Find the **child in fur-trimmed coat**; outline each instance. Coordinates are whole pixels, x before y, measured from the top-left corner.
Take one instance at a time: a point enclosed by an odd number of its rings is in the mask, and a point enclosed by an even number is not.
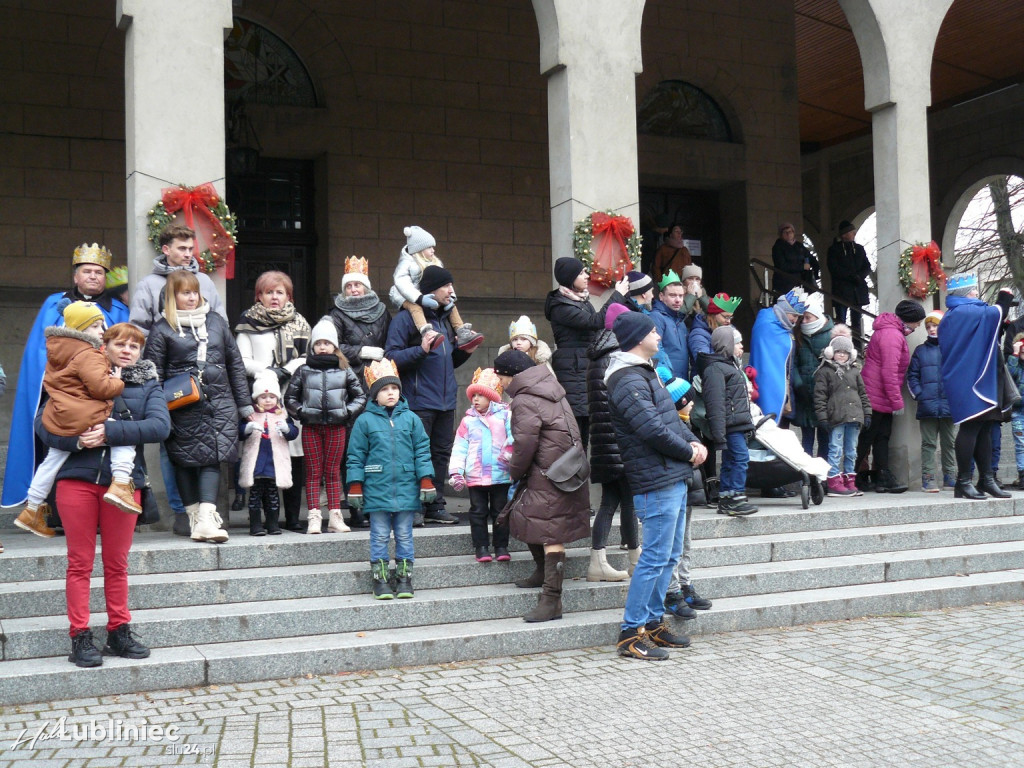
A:
[[[288,442],[298,437],[298,429],[281,406],[281,393],[276,375],[268,370],[256,375],[252,393],[255,411],[251,419],[241,422],[240,435],[242,442],[238,484],[244,489],[252,489],[249,495],[250,536],[278,535],[282,533],[279,526],[280,504],[278,490],[292,487],[293,483]],[[265,529],[261,521],[261,511],[266,523]]]

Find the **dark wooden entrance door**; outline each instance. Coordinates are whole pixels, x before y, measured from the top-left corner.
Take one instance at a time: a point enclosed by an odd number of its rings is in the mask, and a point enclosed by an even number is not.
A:
[[[640,187],[641,222],[646,222],[653,219],[657,214],[667,214],[673,224],[682,224],[685,240],[700,240],[700,255],[694,255],[694,262],[703,268],[703,285],[711,288],[722,285],[721,242],[721,232],[718,192],[713,190],[689,190]]]
[[[312,161],[260,158],[254,173],[227,177],[228,204],[238,217],[238,244],[236,250],[235,278],[227,283],[227,309],[232,322],[254,302],[254,285],[260,274],[268,270],[279,270],[289,275],[293,281],[296,308],[312,323],[322,315],[322,307],[316,306],[316,250],[317,238],[314,223],[314,203],[313,166]]]

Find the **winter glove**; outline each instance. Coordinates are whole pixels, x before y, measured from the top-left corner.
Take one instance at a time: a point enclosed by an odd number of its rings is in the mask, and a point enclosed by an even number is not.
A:
[[[363,508],[363,494],[362,487],[360,482],[353,482],[350,485],[347,497],[347,502],[352,509],[359,510]]]
[[[1004,318],[1008,317],[1009,308],[1020,304],[1014,298],[1013,292],[1006,289],[1001,289],[995,302],[1002,312],[1003,319]]]
[[[497,460],[499,466],[507,469],[509,465],[513,452],[513,448],[512,444],[509,444],[500,450]]]
[[[372,346],[362,346],[360,350],[359,357],[364,360],[371,361],[379,361],[383,358],[384,352],[383,348]]]
[[[238,409],[238,415],[240,420],[246,420],[250,418],[253,414],[255,410],[253,406],[249,405],[250,406],[245,406]]]
[[[244,431],[245,435],[249,435],[257,431],[261,431],[262,427],[255,422],[250,421],[245,424]]]
[[[436,500],[437,493],[430,478],[423,478],[420,482],[420,501],[423,503],[430,503]]]
[[[289,425],[284,421],[278,421],[275,427],[278,434],[283,437],[287,437],[289,430]]]
[[[285,367],[273,367],[268,370],[274,373],[277,377],[279,385],[285,385],[290,378],[291,374]]]
[[[872,419],[870,415],[868,415],[864,417],[864,428],[865,430],[870,428],[871,427]]]
[[[456,473],[450,476],[449,481],[450,485],[458,492],[464,491],[467,485],[463,475]]]
[[[415,303],[425,308],[436,310],[440,306],[433,294],[420,294]]]

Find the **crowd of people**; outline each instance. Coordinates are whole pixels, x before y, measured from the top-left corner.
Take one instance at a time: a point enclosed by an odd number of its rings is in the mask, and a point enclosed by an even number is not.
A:
[[[103,662],[89,629],[88,586],[100,530],[108,620],[105,653],[141,659],[150,653],[131,632],[126,559],[137,524],[155,522],[143,445],[158,443],[174,533],[208,544],[228,541],[227,512],[219,507],[222,465],[233,468],[236,509],[248,508],[250,536],[337,533],[368,527],[373,597],[382,600],[412,598],[416,526],[457,523],[444,491],[468,492],[472,553],[478,563],[510,560],[510,537],[527,544],[536,568],[515,586],[541,589],[527,622],[560,619],[567,544],[590,537],[589,581],[629,581],[617,653],[630,658],[658,660],[691,641],[664,621],[712,608],[691,583],[690,507],[698,498],[729,517],[757,513],[747,494],[752,446],[762,444],[816,479],[830,497],[908,490],[889,467],[889,441],[894,419],[904,412],[904,384],[916,402],[922,437],[922,491],[953,485],[957,498],[1008,497],[995,478],[992,436],[1005,419],[1024,435],[1019,387],[1024,381],[1024,327],[1012,335],[1008,365],[1000,342],[1013,296],[1003,292],[993,307],[980,300],[976,275],[951,276],[945,314],[907,299],[877,317],[861,362],[845,311],[863,308],[864,258],[844,221],[827,259],[843,303],[830,318],[816,284],[821,268],[786,223],[774,248],[776,302],[756,313],[746,362],[743,336],[731,321],[743,299],[707,291],[677,226],[666,226],[650,273],[629,271],[594,304],[587,265],[574,257],[557,258],[543,312],[552,332],[553,352],[528,316],[517,318],[492,362],[478,366],[465,393],[471,405],[456,424],[456,368],[466,363],[485,340],[459,313],[453,275],[437,256],[434,236],[418,226],[406,227],[387,307],[372,288],[366,259],[350,257],[331,309],[312,326],[296,309],[291,279],[270,270],[256,280],[253,303],[231,327],[223,303],[195,257],[195,232],[179,224],[164,229],[152,272],[137,283],[129,305],[123,301],[127,276],[112,269],[110,251],[96,244],[75,249],[73,287],[44,301],[27,342],[20,371],[3,494],[4,505],[24,505],[15,525],[47,539],[63,528],[68,552],[67,589],[72,663],[88,667]],[[620,571],[608,560],[607,545],[616,510],[628,567]],[[929,337],[911,355],[906,339],[923,321]],[[762,497],[794,495],[779,481],[760,488]],[[1024,481],[1024,436],[1017,441],[1017,465]],[[590,484],[600,486],[600,507],[590,510]],[[934,453],[942,443],[941,474]]]

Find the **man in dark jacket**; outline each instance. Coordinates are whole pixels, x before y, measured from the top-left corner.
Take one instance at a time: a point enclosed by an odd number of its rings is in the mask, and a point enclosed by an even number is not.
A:
[[[654,300],[651,316],[661,339],[661,359],[667,361],[674,376],[686,380],[690,379],[689,372],[688,331],[686,323],[686,314],[683,308],[686,292],[680,276],[670,270],[661,281],[659,299]]]
[[[831,278],[832,294],[850,306],[850,325],[858,336],[862,332],[861,323],[862,314],[860,308],[869,303],[869,293],[866,281],[871,272],[871,266],[863,246],[855,242],[856,228],[848,221],[842,221],[839,226],[838,236],[830,246],[827,255],[827,264]],[[847,313],[847,305],[835,302],[832,309],[836,323],[846,323]]]
[[[389,327],[384,355],[396,363],[402,383],[402,391],[410,407],[420,418],[430,441],[432,461],[437,479],[446,477],[454,439],[457,388],[454,370],[469,358],[469,354],[456,347],[454,330],[448,317],[456,302],[452,274],[444,268],[431,265],[423,270],[419,288],[423,294],[433,294],[440,307],[435,310],[423,307],[425,319],[444,340],[434,347],[435,335],[421,333],[407,309],[398,313]],[[414,525],[422,526],[425,520],[446,524],[456,524],[459,518],[447,512],[442,483],[437,483],[435,500],[426,504],[423,515],[417,514]]]
[[[610,412],[632,492],[637,517],[644,524],[641,553],[630,583],[618,645],[619,656],[642,659],[663,659],[669,657],[666,648],[689,646],[688,637],[673,634],[663,622],[664,602],[671,576],[683,550],[687,485],[692,475],[691,466],[698,466],[706,459],[707,451],[678,416],[673,395],[660,381],[650,361],[657,354],[660,338],[651,319],[643,314],[630,312],[618,316],[612,327],[621,349],[613,353],[605,379],[608,387]]]

